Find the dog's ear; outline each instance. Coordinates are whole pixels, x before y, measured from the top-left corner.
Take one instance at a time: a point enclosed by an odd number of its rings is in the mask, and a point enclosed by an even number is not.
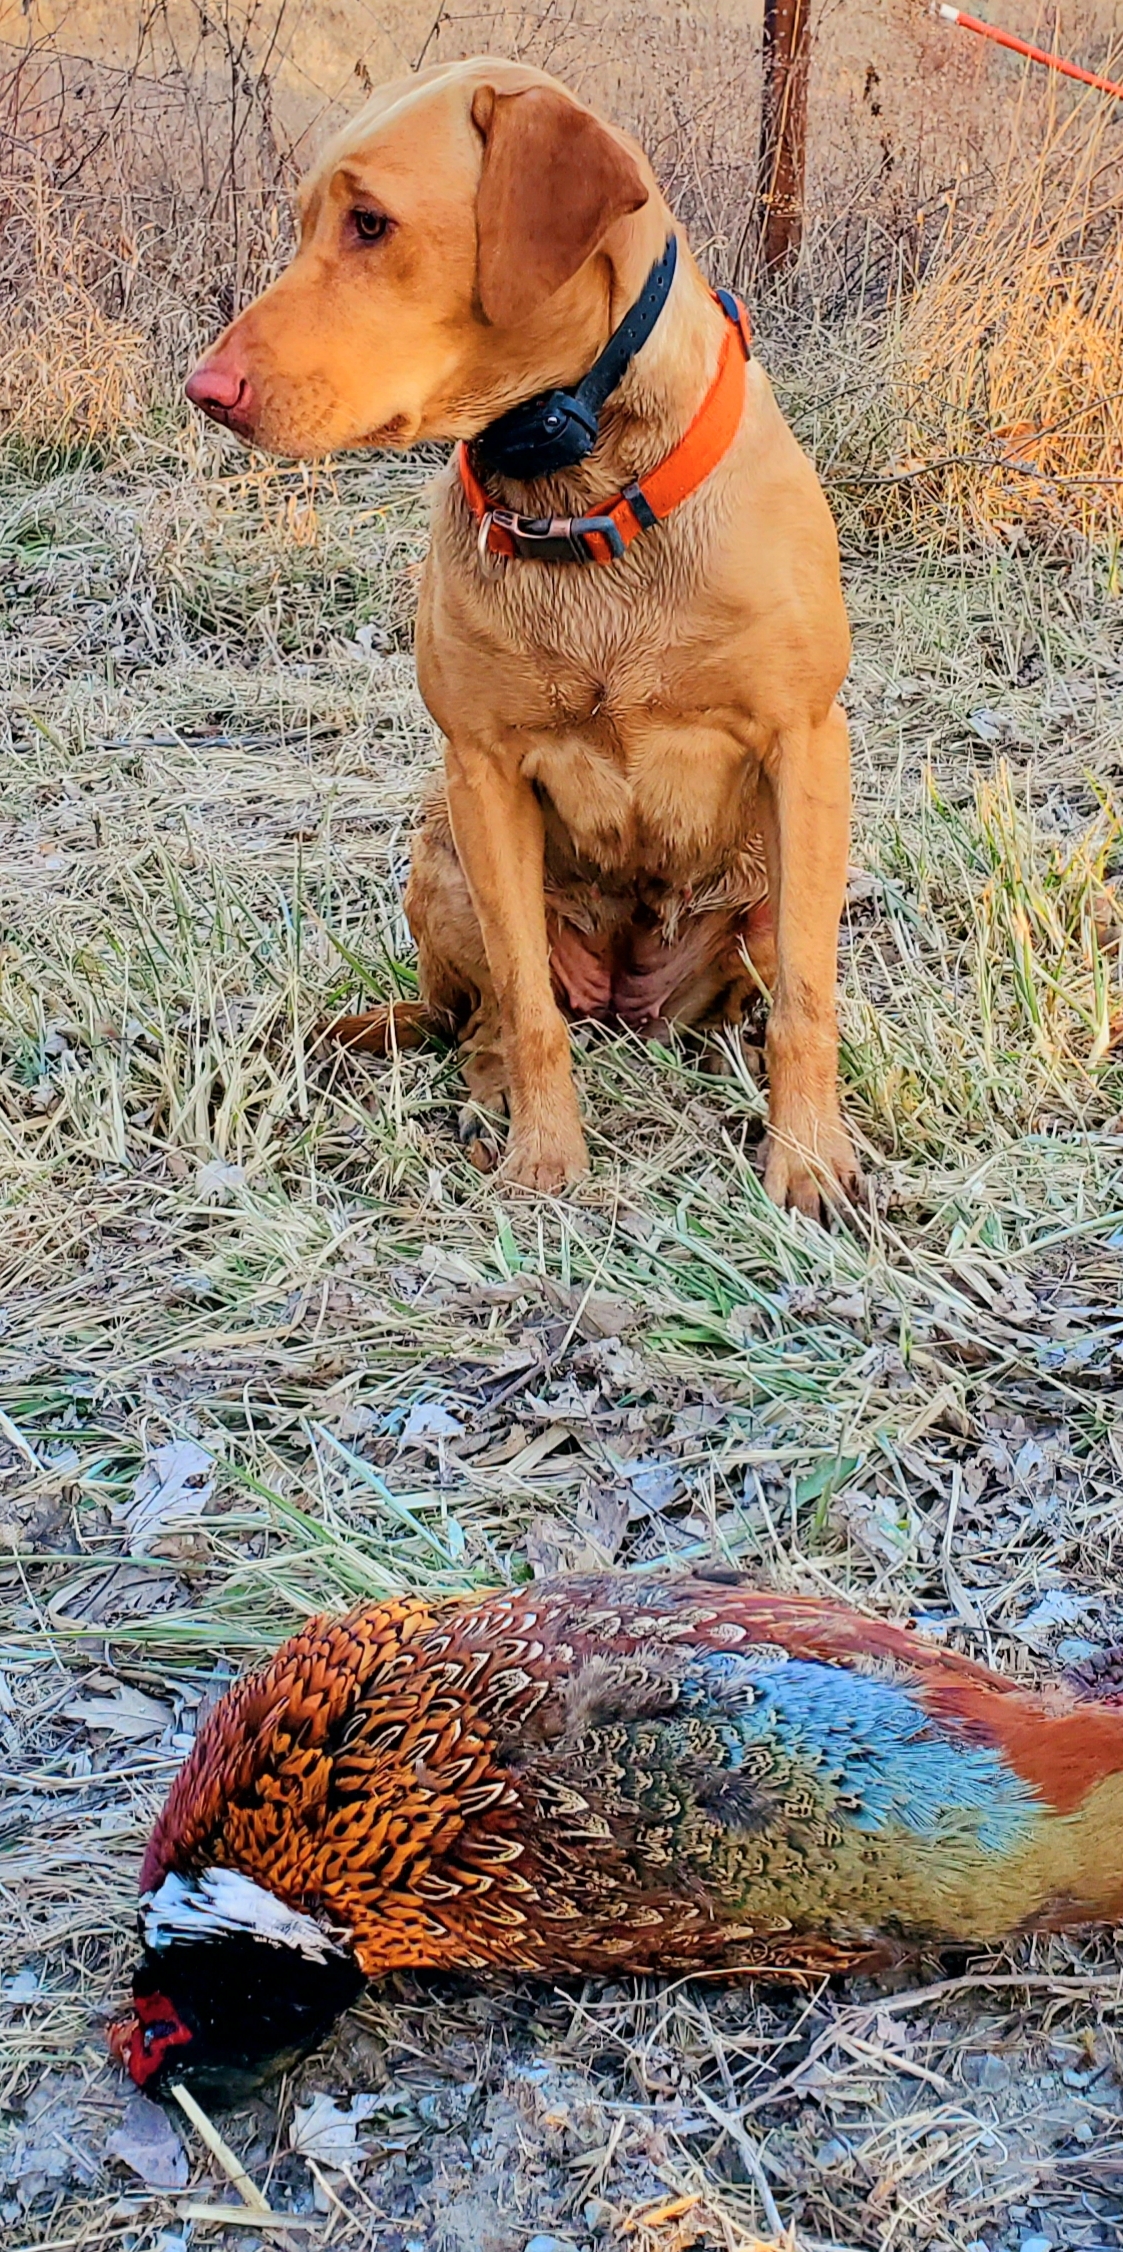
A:
[[[649,192],[633,159],[598,120],[560,92],[543,86],[505,95],[485,86],[476,90],[471,119],[484,138],[484,160],[477,205],[479,295],[486,318],[497,327],[512,327],[555,293],[585,262],[614,221],[643,207]]]

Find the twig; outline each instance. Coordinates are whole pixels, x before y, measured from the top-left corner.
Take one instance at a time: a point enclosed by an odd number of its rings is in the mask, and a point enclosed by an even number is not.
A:
[[[445,0],[441,0],[436,13],[424,40],[411,67],[414,72],[419,71],[424,63],[426,55],[435,38],[439,35],[445,15]]]
[[[767,2226],[777,2238],[784,2236],[785,2228],[765,2174],[758,2148],[744,2127],[740,2117],[723,2111],[701,2087],[695,2087],[692,2094],[732,2140],[748,2170],[760,2199]]]
[[[844,2032],[838,2032],[836,2036],[838,2046],[859,2059],[869,2059],[887,2064],[894,2070],[932,2086],[942,2095],[952,2097],[956,2092],[946,2077],[906,2056],[879,2048]]]
[[[41,1461],[18,1427],[3,1409],[0,1409],[0,1433],[22,1456],[32,1470],[38,1475],[43,1475],[46,1467]]]
[[[181,2082],[172,2086],[172,2093],[201,2138],[223,2169],[254,2217],[277,2219],[264,2196],[199,2104]]]
[[[202,2204],[182,2204],[178,2209],[178,2218],[191,2221],[224,2225],[242,2225],[273,2233],[292,2231],[316,2231],[323,2227],[322,2216],[276,2214],[269,2210],[262,2214],[247,2205]]]

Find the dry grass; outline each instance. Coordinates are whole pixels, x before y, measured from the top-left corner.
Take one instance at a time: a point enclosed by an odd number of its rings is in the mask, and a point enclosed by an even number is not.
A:
[[[900,481],[889,488],[907,533],[915,538],[942,526],[959,537],[995,539],[1025,526],[1117,547],[1123,522],[1123,208],[1112,109],[1095,96],[1052,123],[1041,148],[1028,159],[1023,132],[1016,133],[991,205],[961,229],[950,198],[945,239],[890,348],[901,402]]]
[[[130,2192],[103,2153],[122,2100],[98,2027],[121,1991],[139,1846],[204,1698],[311,1608],[402,1585],[457,1586],[602,1554],[637,1569],[718,1555],[888,1610],[1024,1673],[1123,1633],[1115,1431],[1123,1200],[1113,788],[1123,715],[1116,614],[1101,567],[1019,559],[850,571],[860,814],[845,955],[846,1099],[875,1164],[876,1214],[856,1235],[832,1236],[771,1211],[754,1170],[762,1101],[752,1080],[705,1081],[689,1055],[582,1035],[580,1067],[598,1171],[579,1197],[541,1207],[504,1196],[457,1155],[451,1069],[437,1052],[377,1065],[321,1059],[311,1029],[329,1006],[411,982],[400,895],[411,813],[434,750],[405,645],[412,573],[425,533],[417,464],[341,465],[330,477],[252,463],[196,431],[43,480],[12,466],[4,490],[8,654],[0,1119],[7,1206],[1,1352],[7,1623],[7,1896],[16,1960],[35,1971],[34,1999],[16,1979],[3,2036],[11,2244],[96,2244],[173,2227],[174,2202]],[[403,1985],[368,2002],[302,2088],[375,2089],[389,2106],[335,2232],[452,2247],[555,2231],[564,2243],[733,2244],[765,2224],[749,2150],[802,2245],[1014,2243],[1040,2226],[1059,2245],[1112,2241],[1120,1967],[1111,1946],[1054,1942],[975,1966],[965,1986],[921,1965],[909,1986],[790,2000],[720,1988],[558,1995]],[[213,1456],[215,1494],[156,1554],[130,1553],[124,1514],[142,1463],[177,1434]],[[259,2181],[302,2087],[225,2125]],[[298,2208],[313,2192],[305,2161],[281,2155],[269,2194]],[[125,1684],[157,1703],[113,1732],[104,1707]],[[405,1416],[429,1405],[456,1419],[444,1436],[400,1438]]]
[[[105,441],[175,407],[184,364],[288,255],[290,190],[317,142],[372,82],[413,62],[484,50],[516,53],[554,70],[640,133],[714,277],[756,291],[752,223],[759,29],[711,2],[689,16],[659,11],[637,27],[632,10],[611,6],[590,23],[575,0],[529,12],[520,0],[448,16],[401,0],[385,25],[359,0],[294,12],[289,0],[154,0],[108,36],[100,0],[85,0],[56,32],[51,15],[0,0],[0,200],[6,227],[6,271],[0,282],[0,429],[34,449]],[[1021,537],[1119,547],[1123,439],[1123,175],[1115,150],[1116,105],[919,19],[908,0],[857,26],[829,4],[818,16],[805,252],[791,288],[758,308],[762,351],[784,373],[852,536],[950,548]],[[1025,26],[1113,70],[1112,7],[1089,5],[1073,25]]]
[[[844,949],[845,1091],[877,1188],[868,1219],[837,1236],[772,1211],[756,1172],[763,1097],[749,1073],[704,1079],[691,1052],[581,1033],[578,1061],[597,1171],[578,1196],[537,1206],[479,1178],[457,1151],[451,1062],[435,1050],[379,1064],[322,1055],[313,1027],[340,1003],[412,987],[401,896],[410,822],[435,751],[409,656],[413,587],[425,536],[425,462],[344,463],[313,471],[249,460],[169,409],[193,336],[284,252],[274,212],[289,144],[251,77],[238,165],[213,180],[215,252],[159,170],[158,96],[132,90],[102,148],[99,200],[13,159],[6,378],[13,437],[0,469],[0,853],[6,921],[0,956],[0,1605],[0,1880],[7,1926],[0,2004],[0,2221],[12,2250],[216,2242],[106,2155],[123,2103],[101,2026],[121,1996],[141,1840],[205,1705],[233,1669],[317,1607],[396,1587],[476,1585],[601,1556],[633,1569],[719,1557],[904,1618],[1027,1677],[1123,1636],[1118,1415],[1123,1347],[1123,920],[1119,908],[1123,672],[1112,516],[1099,479],[1111,466],[1119,312],[1113,186],[1090,139],[1053,196],[1063,125],[1023,207],[1010,191],[994,217],[967,194],[920,291],[884,310],[893,239],[886,214],[830,241],[861,305],[833,326],[811,290],[765,313],[764,348],[842,511],[856,647],[849,689],[859,808]],[[1109,2246],[1120,2238],[1123,1958],[1110,1940],[1037,1942],[972,1964],[916,1964],[896,1983],[795,1997],[706,1983],[565,1991],[399,1981],[370,1997],[296,2084],[222,2125],[275,2209],[378,2252],[521,2252],[534,2233],[567,2247],[744,2251],[780,2219],[803,2247]],[[321,2186],[288,2144],[293,2105],[315,2090],[376,2092],[362,2167]],[[130,1537],[128,1510],[142,1467],[177,1436],[211,1457],[214,1490],[150,1552]],[[714,169],[701,108],[664,153],[718,260],[729,247],[736,173]],[[1016,472],[989,443],[1000,422],[1050,428],[1102,397]],[[143,208],[124,160],[146,130],[155,187]],[[225,2194],[194,2141],[192,2203]],[[238,258],[219,259],[238,190]]]

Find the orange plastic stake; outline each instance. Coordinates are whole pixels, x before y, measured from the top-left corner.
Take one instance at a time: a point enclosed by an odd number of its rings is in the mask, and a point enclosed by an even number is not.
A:
[[[995,26],[950,5],[944,0],[935,11],[940,19],[984,37],[1033,61],[1083,83],[1103,91],[1117,99],[1123,100],[1123,86],[1104,77],[1090,72],[1056,54],[1041,49]]]

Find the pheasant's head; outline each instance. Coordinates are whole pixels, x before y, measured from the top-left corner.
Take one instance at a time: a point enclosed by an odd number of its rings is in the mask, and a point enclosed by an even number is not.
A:
[[[142,1901],[140,1920],[144,1951],[133,1977],[133,2013],[113,2027],[109,2044],[138,2087],[149,2096],[165,2096],[178,2081],[220,2100],[237,2100],[265,2080],[293,2066],[325,2036],[337,2015],[355,2000],[365,1981],[351,1952],[312,1918],[293,1910],[236,1870],[216,1866],[197,1879],[170,1875]]]

